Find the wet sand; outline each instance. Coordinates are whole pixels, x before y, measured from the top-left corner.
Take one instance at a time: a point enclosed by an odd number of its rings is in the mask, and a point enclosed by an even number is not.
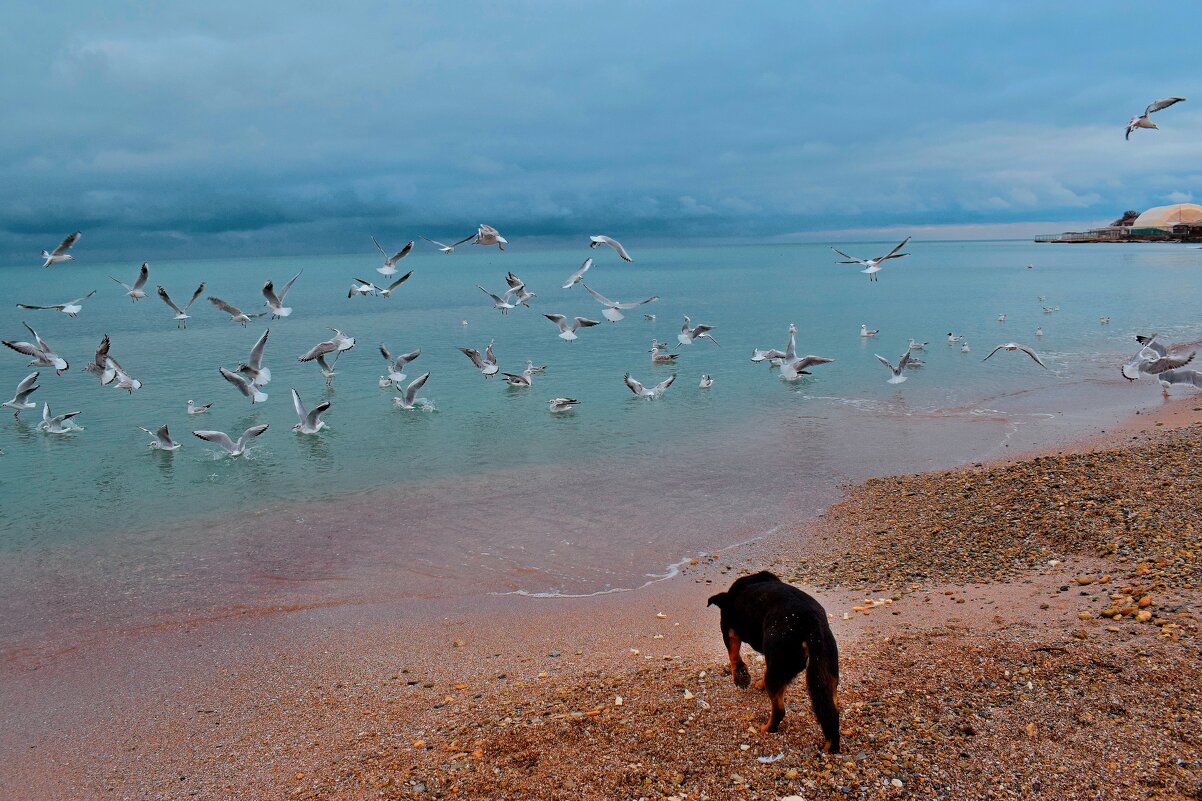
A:
[[[818,519],[733,550],[682,564],[679,575],[632,592],[584,598],[497,596],[359,598],[218,608],[201,617],[171,618],[94,643],[82,654],[8,651],[4,660],[1,796],[17,798],[309,798],[818,797],[841,789],[851,797],[1191,797],[1202,785],[1202,698],[1191,678],[1200,668],[1193,611],[1200,597],[1196,510],[1202,502],[1196,466],[1202,443],[1196,399],[1184,399],[1137,418],[1065,453],[934,474],[869,480]],[[790,693],[790,716],[777,736],[757,732],[768,705],[759,693],[732,688],[708,596],[740,574],[766,565],[810,588],[826,605],[841,647],[844,755],[825,756],[802,691]],[[1015,509],[1035,485],[1049,485],[1056,499]]]

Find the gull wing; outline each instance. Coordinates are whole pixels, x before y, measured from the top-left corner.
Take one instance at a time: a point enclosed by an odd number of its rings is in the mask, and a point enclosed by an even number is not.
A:
[[[544,313],[544,317],[559,326],[561,331],[567,331],[568,328],[565,315],[556,313],[554,314],[548,313]]]
[[[96,290],[93,291],[84,296],[75,299],[64,305],[74,305],[81,304],[85,300],[90,298],[96,294]]]
[[[186,306],[184,307],[185,311],[190,308],[190,307],[203,292],[205,287],[205,283],[201,282],[197,288]]]
[[[894,248],[887,254],[879,259],[877,261],[882,261],[895,258],[899,258],[909,254],[904,254],[898,253],[910,240],[913,237],[907,237],[906,239]]]
[[[999,345],[992,350],[982,361],[983,362],[988,360],[993,355],[1000,350],[1004,348],[1004,345]]]
[[[149,273],[149,267],[148,262],[143,262],[140,268],[138,277],[133,286],[133,290],[139,290],[143,288],[148,281]]]
[[[874,354],[878,360],[892,372],[899,372],[899,370],[895,369],[891,362],[886,359],[878,354]]]
[[[1133,116],[1129,121],[1126,127],[1125,138],[1127,140],[1129,140],[1130,134],[1132,132],[1138,127],[1136,123],[1139,119],[1139,117]]]
[[[646,392],[644,385],[640,382],[632,378],[629,373],[624,375],[624,382],[636,396],[641,396]]]
[[[159,297],[171,308],[178,314],[182,315],[184,312],[173,302],[165,289],[161,285],[157,285],[156,290]]]
[[[587,258],[582,264],[582,266],[568,278],[567,282],[563,285],[562,289],[568,289],[576,283],[580,281],[585,273],[590,269],[593,263],[593,258]]]
[[[282,304],[287,294],[297,279],[302,274],[303,270],[292,277],[283,287],[278,294],[279,303]]]
[[[409,241],[403,248],[392,256],[387,258],[385,263],[389,266],[395,265],[398,261],[402,259],[410,253],[414,245],[414,241]]]
[[[1197,352],[1192,352],[1186,356],[1171,357],[1165,356],[1148,362],[1141,366],[1141,371],[1151,374],[1156,374],[1161,373],[1167,370],[1180,368],[1191,362],[1194,358]]]
[[[833,251],[848,261],[841,261],[835,262],[842,264],[861,264],[865,262],[862,260],[856,259],[845,253],[833,247],[830,247]]]
[[[174,444],[169,432],[167,423],[165,424],[152,435],[158,439],[161,444],[169,446]]]
[[[291,395],[296,413],[299,421],[304,424],[309,413],[304,406],[298,392],[293,388],[291,391]]]
[[[590,236],[591,243],[591,247],[595,247],[600,244],[604,244],[610,246],[625,262],[634,262],[622,245],[611,237],[603,235]]]
[[[210,296],[207,299],[210,303],[219,309],[235,317],[243,315],[241,311],[235,307],[217,297]]]
[[[424,240],[430,243],[435,245],[440,248],[452,248],[455,246],[450,246],[435,240],[430,239],[424,236],[419,236]]]
[[[264,285],[262,289],[262,293],[269,305],[273,305],[278,307],[282,305],[280,298],[275,294],[273,282],[269,279]]]
[[[417,391],[421,389],[430,377],[430,372],[426,372],[410,383],[406,388],[403,394],[404,399],[406,404],[412,405],[416,395]]]
[[[304,354],[298,357],[298,361],[303,362],[311,361],[334,351],[337,350],[337,346],[331,339],[317,344]]]
[[[225,432],[208,430],[198,430],[192,432],[197,438],[217,444],[224,450],[232,453],[235,449],[235,444]]]
[[[269,424],[261,424],[247,428],[239,439],[239,443],[242,443],[244,447],[248,443],[262,434],[269,428]]]
[[[1167,108],[1175,104],[1187,100],[1183,97],[1170,97],[1154,101],[1146,107],[1145,116],[1157,111]]]
[[[247,366],[257,371],[260,370],[265,348],[269,333],[268,328],[260,337],[250,351],[247,363]]]
[[[35,340],[37,347],[49,354],[53,352],[48,343],[39,336],[33,328],[23,321],[23,325],[27,328]]]
[[[421,355],[421,348],[415,350],[397,357],[394,363],[398,366],[402,367],[415,360]]]
[[[31,305],[18,303],[15,307],[28,310],[61,310],[68,304],[44,305]]]
[[[467,356],[478,369],[483,369],[486,365],[478,350],[470,348],[461,348],[457,348],[466,356]]]
[[[1202,388],[1202,372],[1192,369],[1188,370],[1176,369],[1163,371],[1157,377],[1160,381],[1171,385],[1180,384],[1191,384],[1196,387]]]
[[[581,317],[575,317],[573,326],[572,327],[574,330],[579,328],[599,325],[599,321]]]
[[[1034,350],[1027,346],[1019,344],[1019,350],[1020,350],[1028,355],[1038,364],[1046,369],[1048,369],[1046,364],[1041,360]]]
[[[45,357],[46,353],[35,345],[31,343],[5,340],[3,344],[13,350],[28,356],[40,359]]]
[[[635,302],[617,302],[613,305],[619,309],[627,310],[659,300],[658,296],[651,296],[643,300]]]
[[[61,256],[77,242],[81,236],[81,232],[77,231],[67,236],[51,253],[51,256]]]
[[[380,343],[379,350],[385,360],[392,364],[393,358],[385,343]]]
[[[524,287],[525,285],[524,281],[518,277],[511,271],[508,271],[506,277],[507,285],[513,290],[518,290]]]
[[[390,292],[394,290],[409,279],[412,275],[414,271],[410,271],[393,282],[387,287],[387,291]]]
[[[820,364],[831,363],[836,360],[830,358],[811,355],[807,355],[793,362],[793,368],[797,371],[801,371],[807,367]]]
[[[612,308],[619,307],[618,303],[607,298],[594,290],[585,283],[582,283],[583,288],[595,299],[604,306]]]
[[[496,365],[497,361],[493,349],[494,342],[490,341],[489,345],[486,347],[485,356],[485,361],[491,365]]]
[[[658,384],[652,389],[657,394],[664,392],[676,379],[676,374],[674,374]]]
[[[250,379],[224,368],[219,368],[220,374],[229,382],[243,394],[249,396],[252,394],[251,383]]]
[[[491,297],[495,303],[500,304],[504,304],[508,301],[504,298],[500,297],[481,286],[477,285],[480,290]],[[506,298],[507,298],[509,293],[507,291]]]
[[[22,394],[28,395],[32,392],[36,385],[39,377],[39,373],[35,371],[27,376],[18,383],[16,390],[16,399],[19,401],[23,400]]]

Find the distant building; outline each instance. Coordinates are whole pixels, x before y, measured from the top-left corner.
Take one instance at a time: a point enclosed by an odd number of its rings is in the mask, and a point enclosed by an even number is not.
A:
[[[1202,206],[1190,203],[1183,203],[1150,208],[1136,216],[1130,211],[1109,226],[1089,230],[1085,232],[1072,232],[1037,236],[1035,242],[1068,243],[1114,242],[1145,242],[1202,241]]]

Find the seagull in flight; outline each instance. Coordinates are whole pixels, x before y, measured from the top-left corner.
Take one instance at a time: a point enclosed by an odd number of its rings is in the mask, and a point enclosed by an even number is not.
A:
[[[911,237],[907,238],[885,255],[866,260],[854,258],[832,247],[831,249],[846,260],[835,262],[839,264],[856,264],[866,267],[861,272],[869,275],[869,281],[878,281],[877,274],[882,268],[882,264],[887,260],[904,257],[910,254],[898,252],[910,241]]]
[[[187,329],[187,320],[191,318],[187,313],[190,307],[203,292],[206,284],[203,281],[197,288],[189,301],[182,310],[172,300],[165,289],[160,284],[156,288],[157,294],[175,313],[174,319],[177,321],[177,329]]]
[[[27,365],[31,367],[38,366],[54,367],[57,376],[69,369],[69,363],[63,358],[53,351],[49,344],[38,335],[24,320],[23,324],[33,337],[34,343],[19,341],[3,341],[2,344],[19,353],[32,357],[32,361]]]
[[[262,293],[265,298],[265,304],[271,312],[272,320],[290,316],[292,309],[283,305],[288,292],[303,270],[295,275],[286,283],[278,294],[274,290],[273,282],[269,279],[263,286]]]
[[[248,314],[242,311],[217,297],[210,296],[206,299],[218,309],[230,315],[231,321],[239,324],[244,327],[250,320],[259,318],[267,314],[267,312],[261,312],[254,314]]]
[[[111,343],[109,336],[105,335],[96,351],[92,362],[84,366],[84,371],[97,376],[102,386],[106,386],[115,381],[114,388],[125,389],[132,395],[133,390],[142,388],[142,382],[132,377],[110,354]]]
[[[126,284],[111,276],[110,279],[122,286],[126,291],[126,295],[135,303],[146,295],[144,288],[149,276],[149,267],[148,262],[143,262],[140,268],[138,277],[132,286]]]
[[[999,345],[992,350],[982,361],[986,361],[993,355],[1000,350],[1004,350],[1009,352],[1018,351],[1022,351],[1031,357],[1033,361],[1046,369],[1048,369],[1046,364],[1041,360],[1034,350],[1027,346],[1017,343],[1012,342]]]
[[[1121,375],[1131,381],[1138,379],[1141,374],[1157,375],[1166,371],[1181,368],[1188,364],[1194,359],[1196,352],[1191,352],[1185,356],[1170,356],[1167,347],[1155,341],[1156,335],[1142,338],[1142,348],[1132,361],[1122,366]]]
[[[331,385],[335,374],[335,363],[342,353],[353,348],[355,344],[355,338],[345,336],[339,329],[330,329],[334,332],[334,336],[327,340],[319,343],[297,359],[301,362],[316,361],[324,377],[327,386]],[[334,354],[334,363],[329,363],[326,358],[330,354]]]
[[[269,328],[265,330],[250,351],[247,361],[239,366],[237,372],[249,378],[255,387],[264,387],[271,381],[271,370],[262,366],[262,362],[269,333]]]
[[[359,296],[370,295],[374,294],[379,288],[371,282],[358,278],[354,278],[355,283],[349,288],[347,296],[348,299]]]
[[[474,237],[468,237],[465,239],[452,245],[447,245],[441,242],[421,236],[422,239],[434,245],[444,254],[452,254],[457,246],[473,238]]]
[[[403,284],[414,274],[412,270],[400,277],[385,287],[375,287],[378,295],[383,298],[389,299],[393,291]]]
[[[478,350],[470,348],[458,348],[486,378],[493,376],[499,371],[497,360],[493,351],[493,344],[491,341],[486,349],[485,353],[482,357]]]
[[[543,314],[546,318],[557,325],[560,331],[558,337],[569,342],[576,340],[578,338],[576,332],[581,328],[599,325],[599,321],[581,317],[574,317],[573,322],[569,325],[565,316],[561,314]]]
[[[890,370],[892,377],[886,382],[892,384],[900,384],[908,379],[903,373],[907,366],[910,360],[910,351],[906,350],[896,367],[889,361],[878,354],[874,354],[883,365]]]
[[[29,396],[40,388],[37,383],[40,374],[35,371],[27,376],[18,383],[14,397],[0,405],[14,410],[14,419],[19,419],[20,411],[36,408],[37,404],[28,400]]]
[[[71,420],[82,412],[74,411],[52,417],[48,404],[43,404],[42,421],[36,428],[47,433],[64,434],[83,430]]]
[[[568,289],[577,283],[581,282],[585,273],[590,269],[593,264],[593,259],[590,257],[583,262],[580,268],[569,277],[562,287],[564,289]]]
[[[641,301],[635,302],[622,302],[610,300],[589,287],[586,283],[581,283],[585,290],[604,307],[602,314],[605,318],[615,323],[625,318],[620,310],[630,310],[642,305],[658,301],[658,296],[651,296]]]
[[[1164,398],[1170,397],[1168,391],[1171,386],[1178,385],[1191,385],[1202,390],[1202,372],[1192,369],[1171,369],[1159,373],[1156,377],[1162,387]]]
[[[530,307],[528,301],[536,296],[536,293],[527,292],[525,283],[511,271],[507,273],[506,280],[509,287],[507,294],[512,294],[516,303],[520,303],[528,308]]]
[[[243,455],[251,441],[263,434],[269,428],[269,424],[260,424],[246,429],[235,443],[226,433],[218,431],[201,430],[191,432],[197,437],[203,440],[217,444],[231,456],[236,457]]]
[[[506,291],[502,296],[498,296],[478,284],[477,287],[494,301],[494,308],[500,311],[502,315],[506,315],[509,311],[517,306],[510,301],[511,290]]]
[[[609,236],[601,235],[592,235],[590,239],[589,247],[594,250],[602,245],[606,245],[610,247],[618,254],[620,258],[627,262],[633,262],[633,260],[623,246],[617,241]]]
[[[147,445],[152,449],[167,451],[169,452],[174,451],[182,447],[180,443],[174,441],[169,434],[168,425],[164,424],[158,430],[153,432],[140,426],[138,428],[153,438]]]
[[[252,404],[266,401],[269,396],[257,387],[250,378],[224,368],[219,368],[220,374],[243,395],[251,399]]]
[[[564,397],[557,397],[548,400],[548,406],[551,413],[571,412],[580,401],[574,398]]]
[[[430,372],[426,372],[411,382],[403,391],[401,396],[394,396],[392,400],[394,407],[409,410],[415,409],[416,403],[416,394],[425,384],[431,375]]]
[[[320,415],[329,409],[331,404],[328,400],[322,401],[311,410],[306,409],[297,391],[293,387],[291,394],[295,410],[298,418],[298,423],[292,427],[295,432],[308,435],[314,435],[327,426],[325,422],[319,419]]]
[[[695,327],[691,326],[691,321],[689,316],[685,315],[680,334],[677,335],[678,342],[682,345],[691,345],[695,339],[703,338],[707,338],[716,345],[719,344],[713,336],[709,332],[713,330],[714,326],[699,324]]]
[[[66,314],[69,318],[74,318],[79,314],[82,309],[82,302],[90,298],[96,294],[96,290],[93,291],[84,296],[61,304],[43,305],[15,304],[19,308],[29,310],[56,310]]]
[[[414,246],[414,241],[410,241],[399,251],[391,256],[383,249],[373,235],[371,238],[377,249],[385,259],[384,264],[380,267],[376,268],[379,273],[387,277],[394,275],[397,271],[396,264],[411,252]]]
[[[628,373],[624,375],[624,381],[626,385],[637,398],[657,399],[661,397],[677,378],[675,373],[668,378],[649,389],[645,387],[642,383],[632,378]]]
[[[1125,139],[1129,140],[1130,134],[1138,128],[1151,129],[1158,129],[1158,126],[1150,121],[1149,116],[1150,114],[1167,108],[1175,104],[1187,100],[1183,97],[1168,97],[1153,102],[1148,105],[1142,116],[1133,116],[1128,123],[1126,129]]]
[[[379,350],[386,362],[388,372],[386,378],[388,383],[397,383],[399,388],[399,382],[404,381],[406,377],[404,370],[407,365],[418,358],[421,354],[420,348],[411,352],[393,356],[385,344],[381,343]]]
[[[504,245],[509,243],[496,229],[488,225],[480,224],[476,233],[472,236],[462,241],[467,241],[471,240],[474,244],[485,246],[489,246],[496,245],[500,251],[504,251]]]
[[[54,264],[74,260],[74,256],[66,252],[81,238],[81,232],[76,231],[65,238],[53,251],[49,252],[42,250],[41,256],[45,261],[42,268],[47,268]]]

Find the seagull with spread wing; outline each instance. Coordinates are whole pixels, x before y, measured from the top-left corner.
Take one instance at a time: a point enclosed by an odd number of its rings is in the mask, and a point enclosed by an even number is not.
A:
[[[149,276],[149,267],[148,262],[143,262],[140,268],[138,277],[132,286],[126,284],[111,276],[110,279],[122,286],[126,291],[126,295],[135,303],[146,295],[144,288]]]
[[[239,366],[237,372],[247,377],[257,387],[266,386],[271,380],[271,370],[262,366],[265,348],[269,334],[269,329],[265,329],[250,351],[247,361]]]
[[[313,436],[328,425],[319,419],[320,415],[331,407],[330,401],[326,400],[321,402],[310,410],[305,407],[298,392],[293,387],[291,394],[295,410],[298,418],[298,423],[292,427],[295,432]]]
[[[381,343],[379,347],[380,352],[387,364],[387,382],[399,385],[407,377],[404,371],[407,365],[422,355],[420,348],[414,351],[393,356],[385,344]]]
[[[691,345],[695,339],[703,338],[707,338],[716,345],[719,344],[713,336],[709,332],[713,330],[715,326],[700,324],[696,326],[691,326],[691,321],[689,316],[685,315],[680,334],[678,334],[678,342],[683,345]]]
[[[47,342],[40,337],[24,320],[23,324],[33,337],[34,343],[19,341],[3,341],[2,344],[19,353],[32,357],[32,361],[27,365],[31,367],[40,366],[54,367],[57,376],[69,369],[69,364],[65,359],[54,352]]]
[[[40,255],[45,261],[43,268],[49,267],[53,264],[74,260],[74,256],[66,252],[81,238],[81,232],[76,231],[65,238],[53,251],[49,252],[43,250]]]
[[[14,397],[0,405],[14,410],[14,419],[19,419],[20,411],[36,408],[37,404],[28,400],[29,396],[40,388],[37,383],[39,376],[39,372],[32,372],[18,383]]]
[[[1130,134],[1138,128],[1151,129],[1158,129],[1158,126],[1149,119],[1150,114],[1167,108],[1179,102],[1183,102],[1187,98],[1174,96],[1154,101],[1147,106],[1142,116],[1133,116],[1129,121],[1126,128],[1125,139],[1129,140]]]
[[[624,381],[626,385],[637,398],[656,399],[661,397],[676,379],[676,374],[671,375],[670,377],[650,388],[645,387],[642,383],[633,378],[628,373],[624,375]]]
[[[568,289],[577,283],[581,282],[585,273],[590,269],[593,264],[593,259],[590,257],[585,260],[579,269],[572,274],[562,286],[563,289]]]
[[[90,298],[96,294],[96,290],[93,291],[84,296],[61,304],[43,305],[15,304],[19,308],[29,310],[56,310],[66,314],[69,318],[74,318],[79,314],[82,309],[82,302]]]
[[[493,342],[489,342],[483,357],[478,350],[471,348],[458,348],[473,364],[481,373],[486,378],[493,376],[500,370],[493,349]]]
[[[156,431],[151,431],[140,426],[138,428],[151,437],[148,447],[152,449],[170,452],[174,451],[182,447],[180,443],[174,441],[171,437],[168,429],[168,425],[165,424]]]
[[[642,305],[658,301],[658,296],[652,296],[637,302],[621,302],[611,300],[592,289],[587,284],[582,282],[584,289],[603,306],[602,315],[611,322],[617,322],[625,318],[620,310],[630,310]]]
[[[252,404],[266,401],[269,396],[257,387],[250,378],[235,372],[229,370],[223,367],[219,369],[221,375],[242,394],[250,399]]]
[[[1033,349],[1027,346],[1017,343],[1012,342],[999,345],[992,350],[982,361],[986,361],[993,355],[999,351],[1004,350],[1010,352],[1019,351],[1023,352],[1029,356],[1038,364],[1048,370],[1046,365],[1040,358]]]
[[[164,288],[160,284],[156,288],[157,294],[175,313],[174,318],[177,322],[177,329],[187,329],[187,320],[190,319],[188,312],[191,306],[203,292],[206,284],[202,281],[195,291],[188,303],[182,309],[174,303]]]
[[[1190,363],[1196,355],[1196,350],[1184,356],[1169,356],[1169,348],[1156,341],[1157,334],[1147,337],[1136,337],[1143,347],[1136,355],[1132,361],[1122,366],[1121,371],[1122,376],[1130,381],[1137,380],[1141,374],[1157,375],[1166,371],[1180,368]]]
[[[888,260],[908,256],[909,254],[898,252],[910,241],[911,237],[907,238],[885,255],[869,259],[857,259],[835,248],[831,248],[834,252],[843,257],[844,261],[837,261],[838,264],[857,264],[866,268],[860,271],[868,275],[870,281],[878,281],[877,273],[882,269],[882,264]]]
[[[387,253],[378,242],[373,235],[371,238],[377,249],[385,259],[384,264],[380,267],[376,268],[379,273],[387,277],[394,275],[398,271],[395,265],[412,251],[414,245],[414,241],[409,241],[401,250],[390,256]]]
[[[576,331],[582,328],[595,326],[599,324],[599,321],[577,316],[573,320],[571,324],[568,323],[565,315],[556,313],[554,314],[543,314],[547,319],[557,325],[560,332],[557,336],[566,341],[571,342],[577,339]]]
[[[400,396],[394,396],[392,400],[394,407],[406,410],[411,410],[417,407],[417,402],[416,393],[423,387],[430,377],[430,372],[426,372],[413,381],[405,388]],[[429,408],[428,404],[425,405]]]
[[[589,248],[594,249],[606,244],[618,254],[620,258],[627,262],[633,262],[633,260],[621,243],[611,237],[604,235],[594,235],[590,237]]]
[[[192,432],[197,438],[217,444],[232,457],[237,457],[243,455],[251,441],[263,434],[269,428],[269,424],[261,424],[246,429],[237,441],[233,441],[226,433],[218,431],[201,430]]]
[[[250,321],[266,315],[268,312],[261,312],[254,314],[249,314],[242,311],[221,299],[210,295],[207,299],[214,307],[230,315],[231,322],[237,323],[244,327]]]
[[[891,362],[878,354],[874,354],[879,361],[891,372],[892,377],[886,382],[892,384],[900,384],[908,379],[903,373],[911,359],[911,351],[907,349],[899,361],[898,365],[894,366]]]
[[[265,298],[265,304],[271,312],[272,319],[277,319],[289,316],[292,312],[292,308],[283,306],[288,292],[303,271],[303,270],[292,277],[282,288],[278,295],[274,290],[274,283],[269,279],[263,286],[262,293]]]

